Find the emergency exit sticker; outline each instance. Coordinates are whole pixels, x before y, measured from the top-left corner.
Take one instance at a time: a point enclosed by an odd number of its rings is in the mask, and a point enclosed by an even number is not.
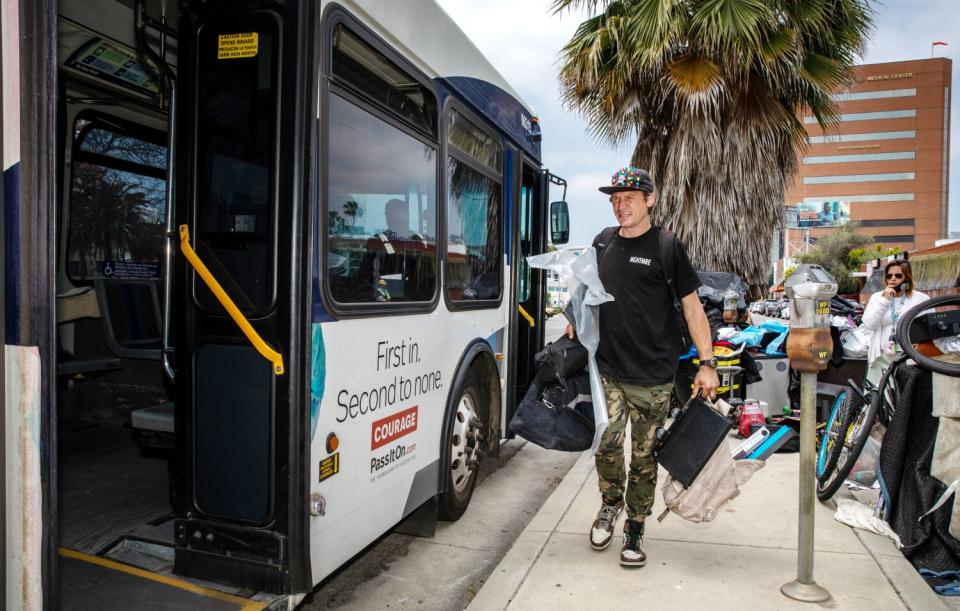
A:
[[[258,32],[251,32],[247,33],[240,33],[218,34],[218,60],[246,58],[256,56],[258,52]]]

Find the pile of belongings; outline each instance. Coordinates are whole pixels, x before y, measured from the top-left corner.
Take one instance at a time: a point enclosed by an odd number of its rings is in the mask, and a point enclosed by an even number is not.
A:
[[[718,331],[727,325],[734,324],[742,319],[747,309],[746,296],[749,288],[745,281],[735,273],[729,272],[698,271],[697,275],[701,283],[697,292],[710,326],[713,339],[718,340]],[[728,319],[724,320],[724,310],[728,310]]]
[[[563,336],[535,355],[536,375],[509,424],[510,431],[544,448],[565,451],[582,451],[591,448],[595,430],[589,375],[586,371],[588,352],[578,341]]]
[[[743,329],[734,335],[727,337],[726,341],[735,344],[744,344],[749,348],[757,348],[766,354],[772,356],[785,356],[786,340],[789,330],[789,325],[773,320],[768,320],[757,326],[750,326]]]

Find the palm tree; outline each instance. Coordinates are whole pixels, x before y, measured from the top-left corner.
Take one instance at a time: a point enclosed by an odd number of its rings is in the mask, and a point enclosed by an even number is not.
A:
[[[803,108],[827,130],[838,121],[830,95],[850,83],[852,64],[861,56],[872,25],[872,9],[862,0],[554,0],[554,13],[579,8],[602,12],[582,23],[561,53],[560,85],[566,106],[586,116],[594,136],[613,145],[635,140],[632,164],[649,169],[658,187],[658,203],[654,209],[654,222],[677,232],[698,269],[736,271],[754,287],[766,283],[773,231],[782,227],[785,190],[797,171],[797,155],[806,144],[806,133],[797,113]]]

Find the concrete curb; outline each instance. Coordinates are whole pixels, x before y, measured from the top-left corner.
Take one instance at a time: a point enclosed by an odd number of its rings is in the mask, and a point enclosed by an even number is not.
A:
[[[854,529],[855,534],[879,567],[906,607],[912,611],[929,611],[950,609],[923,579],[914,567],[896,548],[892,540],[882,536],[858,529]]]
[[[468,606],[472,611],[502,611],[507,608],[521,587],[534,564],[539,558],[545,546],[594,470],[594,455],[588,451],[583,453],[518,538]]]

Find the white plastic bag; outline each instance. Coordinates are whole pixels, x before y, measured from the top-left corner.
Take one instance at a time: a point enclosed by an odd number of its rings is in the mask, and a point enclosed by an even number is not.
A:
[[[595,432],[591,452],[596,452],[602,436],[608,424],[607,407],[601,379],[596,363],[595,356],[599,341],[599,304],[614,300],[613,296],[605,291],[599,277],[595,248],[587,247],[579,256],[571,249],[566,248],[543,254],[527,257],[530,267],[557,272],[571,296],[569,304],[565,311],[573,322],[579,342],[588,350],[588,368],[594,414]]]
[[[867,358],[872,332],[862,326],[852,330],[844,331],[840,337],[844,358]]]

